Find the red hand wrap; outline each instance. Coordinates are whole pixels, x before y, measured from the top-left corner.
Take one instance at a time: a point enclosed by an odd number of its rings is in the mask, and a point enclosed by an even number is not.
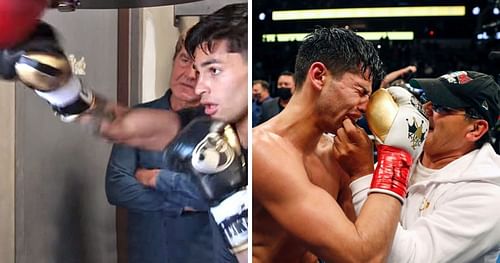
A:
[[[387,145],[377,145],[378,157],[378,164],[374,172],[369,193],[370,192],[379,192],[388,194],[394,196],[403,203],[405,197],[406,197],[409,174],[409,170],[412,164],[412,157],[407,151]]]

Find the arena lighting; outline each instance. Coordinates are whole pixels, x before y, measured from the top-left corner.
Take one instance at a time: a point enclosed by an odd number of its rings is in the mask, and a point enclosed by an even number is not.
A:
[[[388,37],[391,40],[414,40],[414,32],[410,31],[395,31],[393,32],[357,32],[355,33],[361,36],[367,40],[379,40],[384,37]],[[284,33],[282,34],[262,34],[262,42],[285,42],[302,41],[308,33]]]
[[[274,11],[272,13],[272,20],[276,21],[285,20],[298,20],[321,19],[359,18],[376,18],[399,17],[418,17],[441,16],[465,16],[466,12],[466,6],[420,6],[418,7],[379,7],[351,8],[329,9],[292,10]]]
[[[260,15],[258,16],[260,21],[261,21],[265,20],[266,16],[265,13],[261,12],[263,13],[258,14]]]
[[[475,6],[472,10],[472,14],[475,15],[479,15],[480,13],[480,8],[476,6],[476,8]]]
[[[485,40],[489,39],[489,37],[487,33],[486,32],[482,32],[482,33],[477,34],[477,39],[480,40]]]

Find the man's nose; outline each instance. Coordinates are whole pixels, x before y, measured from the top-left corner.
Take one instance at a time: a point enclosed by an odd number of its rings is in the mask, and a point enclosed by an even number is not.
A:
[[[204,79],[198,76],[198,79],[195,88],[195,92],[197,95],[201,95],[202,94],[208,92],[208,89]]]

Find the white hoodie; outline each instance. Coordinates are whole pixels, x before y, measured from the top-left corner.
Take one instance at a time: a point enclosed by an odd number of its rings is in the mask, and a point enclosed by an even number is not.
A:
[[[490,144],[485,144],[481,149],[475,150],[467,154],[436,171],[428,180],[420,181],[409,187],[408,196],[402,209],[400,224],[397,229],[388,262],[402,263],[407,262],[425,263],[436,262],[495,262],[500,252],[500,156],[496,154]],[[350,183],[357,215],[366,199],[372,175],[368,175]],[[415,164],[412,168],[412,174],[415,168]]]

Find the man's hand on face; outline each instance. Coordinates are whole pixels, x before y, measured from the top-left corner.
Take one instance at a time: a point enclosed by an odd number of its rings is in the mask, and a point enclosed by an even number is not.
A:
[[[140,168],[136,170],[135,175],[136,179],[143,185],[147,187],[154,188],[156,187],[156,180],[158,176],[160,170],[158,169],[146,169]]]
[[[349,175],[352,181],[360,177],[373,173],[374,168],[373,163],[373,147],[372,142],[364,130],[360,127],[356,125],[349,119],[345,119],[342,124],[342,127],[337,130],[333,146],[333,157],[336,158],[339,163],[342,167]]]

